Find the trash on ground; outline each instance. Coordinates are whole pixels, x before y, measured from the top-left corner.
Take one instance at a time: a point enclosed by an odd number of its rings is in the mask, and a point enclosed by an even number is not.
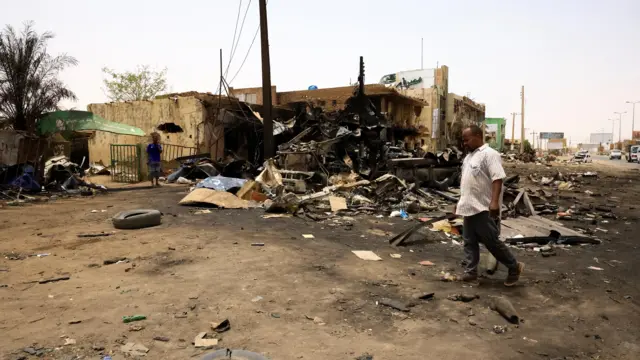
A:
[[[391,256],[389,257],[396,259],[398,259],[402,257],[402,255],[401,254],[393,253],[389,255]]]
[[[408,306],[402,302],[400,301],[387,298],[382,298],[377,302],[381,305],[387,306],[403,312],[409,312],[410,310]]]
[[[145,329],[145,326],[143,325],[130,325],[128,329],[128,331],[133,332],[141,331],[141,330]]]
[[[452,294],[447,297],[447,299],[454,301],[469,302],[479,298],[480,296],[476,294],[466,294],[462,293],[464,294]]]
[[[146,320],[148,318],[144,315],[134,315],[130,316],[123,316],[122,321],[123,319],[123,323],[128,323],[136,321]]]
[[[207,204],[216,206],[220,208],[233,209],[249,209],[249,202],[239,198],[235,195],[225,191],[218,191],[205,188],[197,188],[192,191],[179,202],[180,205],[198,205]]]
[[[226,332],[226,331],[230,330],[231,326],[230,325],[230,320],[226,319],[220,322],[213,322],[210,324],[212,329],[213,330],[218,333]]]
[[[342,210],[346,210],[348,209],[346,201],[346,199],[342,197],[334,196],[330,196],[329,199],[331,210],[332,212],[336,212]]]
[[[458,277],[455,275],[448,272],[441,272],[441,281],[449,282],[453,282],[458,281]]]
[[[204,214],[208,214],[212,213],[211,210],[207,209],[200,209],[202,210],[198,210],[193,213],[193,214],[197,215]]]
[[[44,284],[61,281],[65,281],[70,279],[70,277],[68,276],[62,276],[64,277],[59,277],[48,279],[38,281],[39,284]]]
[[[599,267],[591,266],[589,266],[588,269],[592,270],[603,271],[604,269]]]
[[[427,260],[423,260],[425,261],[420,261],[419,264],[423,266],[435,266],[435,263],[432,262]]]
[[[136,343],[130,342],[123,345],[120,349],[121,351],[129,356],[135,357],[138,356],[146,356],[149,351],[149,349],[143,345]]]
[[[494,325],[493,328],[493,332],[496,334],[502,334],[506,332],[508,328],[507,327],[507,326]]]
[[[503,297],[493,297],[491,300],[490,308],[497,312],[501,315],[508,321],[514,324],[519,324],[519,317],[513,306],[509,300]]]
[[[308,239],[312,239],[316,237],[312,234],[302,234],[303,238]]]
[[[74,345],[76,344],[76,340],[71,338],[65,338],[65,341],[64,346],[70,345]]]
[[[352,253],[353,253],[359,258],[363,260],[377,261],[381,261],[382,259],[377,255],[373,252],[371,251],[353,250]]]
[[[210,338],[206,338],[207,334],[207,332],[200,332],[194,339],[194,346],[197,348],[205,348],[212,347],[217,345],[219,340],[218,339]]]

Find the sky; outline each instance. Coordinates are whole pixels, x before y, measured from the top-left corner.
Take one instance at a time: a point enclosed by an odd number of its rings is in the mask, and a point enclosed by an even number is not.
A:
[[[347,85],[357,78],[359,56],[364,56],[367,83],[376,83],[384,74],[421,68],[420,41],[424,37],[424,68],[449,65],[449,90],[486,104],[486,117],[508,118],[507,137],[511,134],[511,112],[520,112],[520,87],[525,85],[525,127],[530,140],[533,132],[564,132],[572,144],[588,141],[590,132],[612,132],[614,112],[623,112],[621,132],[624,139],[631,136],[632,106],[625,101],[640,101],[640,0],[457,0],[449,1],[409,0],[269,0],[268,13],[272,82],[279,91],[301,90],[313,84],[321,88]],[[0,24],[20,28],[25,21],[34,20],[37,32],[50,31],[56,35],[47,48],[53,54],[66,53],[76,58],[80,64],[63,72],[60,77],[78,97],[78,101],[61,105],[85,110],[87,104],[106,102],[101,69],[107,67],[120,71],[134,69],[139,65],[148,65],[156,69],[166,68],[170,92],[196,91],[216,92],[220,72],[219,51],[223,49],[223,68],[227,69],[240,0],[128,0],[95,1],[79,0],[23,0],[4,7],[0,15]],[[240,24],[248,6],[247,16],[226,77],[236,88],[261,86],[260,35],[248,51],[259,24],[258,1],[241,0]],[[614,135],[618,140],[618,125],[616,121]],[[640,124],[640,107],[638,103],[637,116]],[[519,115],[515,126],[519,134]]]

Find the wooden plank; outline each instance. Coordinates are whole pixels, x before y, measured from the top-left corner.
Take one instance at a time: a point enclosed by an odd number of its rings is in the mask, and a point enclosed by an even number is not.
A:
[[[518,194],[512,203],[512,206],[515,208],[517,204],[518,204],[522,197],[525,191],[523,188],[522,190],[520,190]]]
[[[531,216],[532,215],[536,215],[536,212],[534,207],[529,197],[525,192],[523,197],[524,203],[528,210]]]

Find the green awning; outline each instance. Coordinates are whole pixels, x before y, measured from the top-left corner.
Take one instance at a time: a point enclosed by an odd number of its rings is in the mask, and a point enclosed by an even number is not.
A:
[[[145,132],[141,129],[136,127],[120,123],[109,121],[95,114],[85,111],[57,111],[55,112],[47,113],[42,116],[38,122],[37,126],[37,130],[40,135],[44,135],[52,133],[78,131],[102,131],[119,134],[139,136],[146,136]]]

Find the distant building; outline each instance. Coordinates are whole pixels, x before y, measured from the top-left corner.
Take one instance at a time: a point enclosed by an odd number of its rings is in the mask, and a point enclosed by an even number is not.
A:
[[[590,136],[590,143],[593,144],[608,144],[613,143],[613,134],[611,133],[591,133]]]
[[[502,149],[505,143],[506,118],[485,118],[485,142],[489,144],[493,148],[499,151]]]

